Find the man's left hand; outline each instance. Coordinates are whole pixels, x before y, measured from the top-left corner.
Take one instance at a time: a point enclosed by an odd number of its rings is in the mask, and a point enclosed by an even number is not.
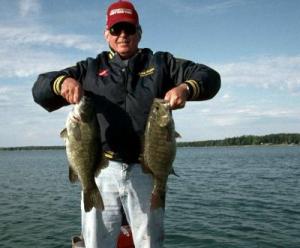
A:
[[[185,83],[183,83],[173,88],[167,92],[164,98],[164,100],[168,101],[169,102],[172,109],[179,109],[184,107],[188,97],[188,91],[187,87]]]

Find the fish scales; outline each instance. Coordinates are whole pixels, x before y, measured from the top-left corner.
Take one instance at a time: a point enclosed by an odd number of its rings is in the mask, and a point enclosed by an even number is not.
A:
[[[152,208],[164,207],[165,199],[166,186],[169,174],[172,170],[172,166],[176,153],[176,144],[174,123],[169,103],[161,99],[154,99],[149,115],[145,131],[145,135],[143,157],[143,164],[145,168],[153,174],[154,180],[154,186],[152,194]]]
[[[65,139],[67,157],[69,164],[69,178],[71,182],[80,181],[82,187],[84,208],[87,213],[89,211],[94,207],[103,211],[104,205],[98,188],[95,182],[95,177],[105,165],[104,161],[101,156],[102,152],[101,141],[99,137],[99,128],[94,110],[92,101],[88,97],[84,96],[78,104],[74,105],[73,109],[69,114],[66,123],[66,128],[61,133],[61,137]]]

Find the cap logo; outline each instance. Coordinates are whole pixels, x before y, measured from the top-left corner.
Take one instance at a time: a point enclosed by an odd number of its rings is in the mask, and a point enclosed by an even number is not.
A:
[[[110,11],[109,15],[111,16],[117,14],[127,14],[132,15],[133,13],[131,9],[121,8],[117,8],[119,9],[114,9]]]

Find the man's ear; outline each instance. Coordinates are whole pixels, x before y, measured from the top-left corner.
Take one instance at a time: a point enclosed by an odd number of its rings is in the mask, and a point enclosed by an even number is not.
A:
[[[104,32],[104,37],[107,42],[109,42],[109,30],[106,29]]]

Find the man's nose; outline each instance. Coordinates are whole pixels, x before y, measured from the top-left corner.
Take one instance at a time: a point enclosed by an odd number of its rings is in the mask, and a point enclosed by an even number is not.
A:
[[[122,29],[119,36],[125,37],[128,36],[124,29]]]

